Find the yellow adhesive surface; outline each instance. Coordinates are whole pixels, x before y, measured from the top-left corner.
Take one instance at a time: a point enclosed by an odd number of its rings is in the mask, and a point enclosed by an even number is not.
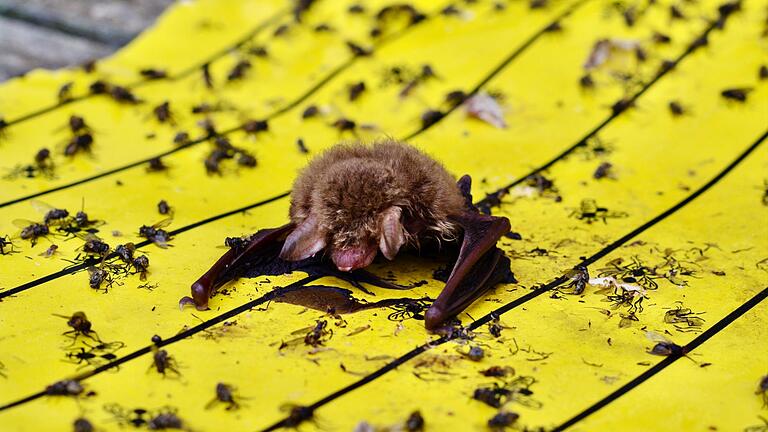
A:
[[[147,32],[117,54],[96,64],[96,70],[35,71],[0,86],[0,116],[9,123],[0,134],[0,236],[8,235],[14,248],[0,257],[0,430],[72,430],[74,419],[85,417],[100,431],[150,427],[149,419],[173,411],[187,430],[263,430],[285,419],[294,405],[313,406],[314,418],[300,424],[299,430],[405,430],[407,416],[419,410],[428,430],[489,430],[488,420],[501,411],[520,414],[510,430],[765,430],[768,407],[756,387],[768,371],[768,190],[768,81],[757,74],[768,61],[764,2],[748,0],[717,29],[718,1],[621,5],[603,0],[553,1],[538,9],[525,2],[476,2],[456,4],[454,13],[440,13],[451,3],[411,2],[426,18],[414,26],[402,10],[382,23],[374,17],[389,1],[365,1],[363,13],[349,13],[350,2],[319,1],[296,22],[291,5],[278,1],[197,1],[174,4]],[[178,299],[224,251],[223,239],[286,223],[292,179],[312,157],[339,141],[385,137],[403,138],[443,162],[452,174],[471,174],[475,201],[503,189],[491,213],[508,217],[520,239],[504,238],[498,243],[510,259],[517,283],[498,285],[458,317],[471,333],[448,341],[426,331],[418,313],[399,307],[373,308],[338,317],[273,299],[273,290],[330,286],[348,289],[361,301],[436,298],[445,284],[432,277],[445,261],[405,256],[371,265],[372,273],[417,287],[401,292],[366,286],[368,293],[331,277],[306,282],[304,273],[243,279],[228,284],[210,300],[211,311],[178,310]],[[31,242],[20,238],[19,220],[42,221],[44,205],[87,213],[110,246],[133,241],[151,261],[146,281],[135,274],[118,276],[106,290],[89,289],[89,273],[80,262],[83,240],[55,233]],[[497,128],[445,103],[445,95],[455,90],[488,92],[501,104],[507,128]],[[219,174],[207,174],[203,161],[215,146],[199,124],[207,118],[230,142],[257,157],[253,169],[224,160]],[[162,199],[173,208],[169,249],[140,243],[139,228],[165,219],[156,209]],[[605,38],[644,50],[644,62],[633,49],[614,48],[607,61],[590,72],[594,87],[580,86],[585,62],[597,40]],[[65,157],[70,115],[84,117],[94,138],[92,152]],[[141,104],[122,104],[105,95],[88,95],[95,80],[131,87]],[[152,366],[152,335],[160,335],[176,369],[162,376]],[[578,296],[562,280],[584,259],[593,282]],[[41,394],[54,381],[77,378],[85,390],[78,398]],[[99,339],[68,334],[67,317],[84,311]],[[662,336],[692,351],[666,358],[649,353]],[[53,173],[26,169],[43,146],[53,152]],[[217,382],[235,387],[236,410],[213,401]],[[304,344],[304,336],[321,319],[331,331],[317,348]],[[472,398],[482,388],[504,388],[497,408]],[[542,192],[525,178],[539,169],[554,184]],[[252,120],[268,120],[268,131],[247,134],[240,126]],[[430,109],[449,113],[432,126],[423,129],[422,115]],[[152,110],[167,100],[174,120],[159,123]],[[724,99],[722,90],[749,87],[745,102]],[[244,58],[252,65],[241,79],[227,80],[232,68]],[[166,70],[168,79],[146,80],[138,72],[146,67]],[[56,93],[70,81],[74,100],[59,103]],[[341,118],[356,121],[355,131],[340,131],[332,125]],[[426,65],[435,75],[404,90]],[[623,97],[634,102],[630,109],[612,114],[612,106]],[[148,160],[160,156],[168,170],[151,172]],[[209,114],[193,114],[192,108],[204,103],[220,108]],[[595,170],[604,162],[612,164],[608,177],[595,179]],[[370,56],[355,56],[347,42],[372,50]],[[476,362],[466,355],[471,347],[481,347],[485,356]],[[494,366],[507,369],[504,378],[480,373]],[[348,89],[361,81],[366,89],[352,101]],[[599,280],[611,277],[626,285],[604,288]],[[179,146],[172,141],[183,130],[192,142]],[[634,7],[635,22],[629,27],[622,10]],[[675,117],[668,107],[675,100],[686,112]],[[203,82],[204,63],[213,77],[212,89]],[[671,37],[667,44],[653,40],[654,31]],[[317,117],[301,116],[311,105],[319,108]],[[671,19],[670,7],[678,8],[685,18]],[[51,257],[41,256],[53,243],[59,248]]]

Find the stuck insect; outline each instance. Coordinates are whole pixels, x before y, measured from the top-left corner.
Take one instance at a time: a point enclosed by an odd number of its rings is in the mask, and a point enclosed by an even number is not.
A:
[[[51,396],[78,396],[84,392],[84,388],[78,381],[72,380],[62,380],[54,383],[46,387],[45,394]]]
[[[168,243],[171,239],[171,235],[165,230],[162,228],[169,226],[172,222],[173,218],[166,218],[150,226],[146,225],[142,225],[139,229],[139,235],[150,241],[159,247],[164,249],[168,247]]]
[[[164,377],[171,375],[173,375],[177,377],[181,375],[178,369],[178,364],[175,359],[165,349],[158,349],[153,345],[153,354],[152,363],[149,368],[149,371],[153,369]]]
[[[646,337],[656,344],[653,347],[646,351],[650,354],[661,356],[675,356],[680,357],[685,356],[688,352],[687,348],[679,345],[671,341],[671,340],[660,334],[652,331],[646,331]]]
[[[206,409],[210,409],[215,405],[219,403],[225,404],[225,408],[227,411],[240,409],[240,406],[235,395],[235,389],[230,385],[221,382],[216,384],[215,393],[215,397],[206,405]]]
[[[62,335],[72,338],[74,343],[79,336],[84,336],[100,343],[101,341],[96,332],[92,328],[92,323],[87,318],[84,312],[78,311],[69,316],[54,314],[53,315],[58,317],[67,319],[67,324],[72,330],[63,333]]]
[[[6,235],[2,235],[4,236],[0,236],[0,255],[5,255],[15,253],[14,245],[10,236]]]

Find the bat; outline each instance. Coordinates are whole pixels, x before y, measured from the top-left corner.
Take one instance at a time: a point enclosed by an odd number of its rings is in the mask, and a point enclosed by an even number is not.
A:
[[[461,312],[494,285],[508,279],[510,262],[503,252],[496,247],[496,242],[511,229],[508,218],[482,214],[472,204],[470,176],[465,175],[457,182],[441,164],[412,146],[392,140],[385,140],[368,145],[357,143],[336,145],[312,161],[298,176],[291,191],[290,222],[280,227],[262,230],[253,235],[245,246],[230,249],[201,277],[192,285],[192,298],[183,298],[181,304],[193,302],[198,309],[206,309],[209,299],[217,287],[241,274],[244,266],[255,259],[280,263],[286,271],[299,270],[306,265],[317,265],[319,259],[333,266],[333,272],[359,274],[380,254],[392,261],[402,248],[420,249],[421,245],[430,243],[459,245],[458,255],[444,289],[425,313],[425,327],[433,331]]]

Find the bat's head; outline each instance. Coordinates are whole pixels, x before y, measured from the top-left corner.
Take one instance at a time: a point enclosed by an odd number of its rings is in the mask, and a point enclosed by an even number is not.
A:
[[[280,257],[289,260],[300,260],[325,250],[339,270],[350,271],[368,266],[380,250],[389,259],[393,259],[406,240],[406,234],[401,221],[403,197],[404,193],[398,185],[395,172],[389,167],[369,158],[351,158],[334,162],[314,179],[311,194],[302,195],[300,191],[295,191],[291,214],[298,227],[287,237]]]

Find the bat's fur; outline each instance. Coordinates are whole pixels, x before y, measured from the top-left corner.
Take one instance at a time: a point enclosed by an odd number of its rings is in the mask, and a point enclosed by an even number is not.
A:
[[[311,214],[315,216],[328,244],[338,248],[366,242],[377,243],[381,232],[382,212],[391,206],[401,207],[409,243],[416,243],[419,236],[430,235],[440,239],[454,239],[457,233],[457,227],[449,221],[448,216],[460,214],[465,210],[465,201],[453,178],[441,164],[412,146],[392,140],[382,140],[369,145],[358,143],[337,145],[313,160],[300,174],[294,184],[290,212],[291,221],[298,225]]]

